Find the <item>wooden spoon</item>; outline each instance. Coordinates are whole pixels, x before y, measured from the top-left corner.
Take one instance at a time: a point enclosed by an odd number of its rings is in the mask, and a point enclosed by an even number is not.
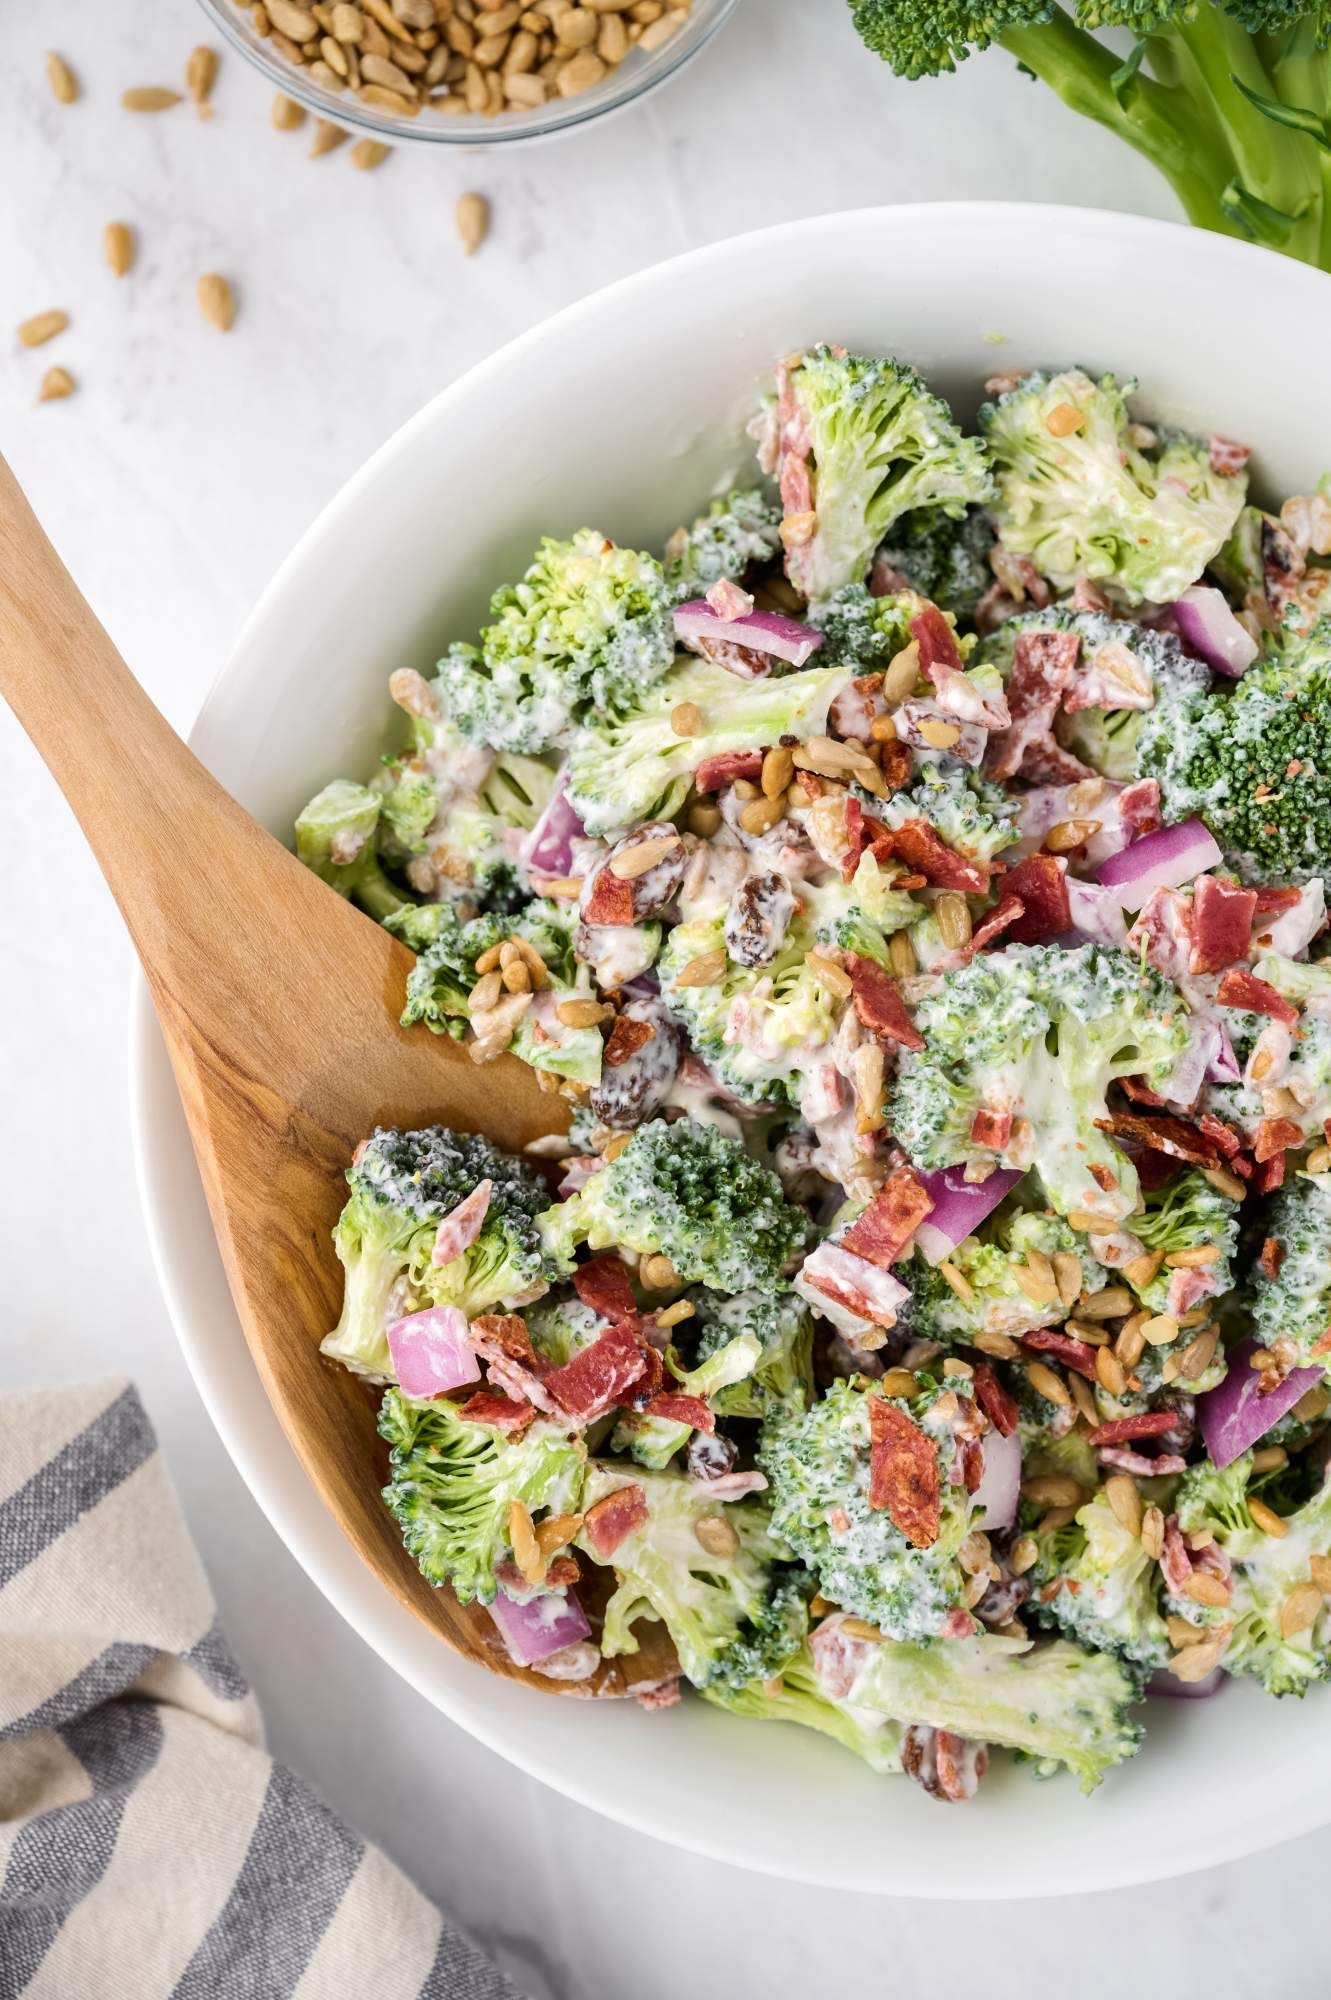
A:
[[[233,1298],[262,1381],[304,1469],[361,1556],[397,1597],[459,1651],[502,1674],[567,1693],[621,1694],[673,1671],[673,1656],[659,1624],[642,1627],[642,1652],[604,1665],[591,1682],[550,1682],[511,1664],[486,1613],[428,1585],[401,1547],[396,1527],[380,1500],[387,1460],[365,1385],[317,1352],[340,1310],[341,1274],[329,1235],[346,1194],[343,1172],[358,1141],[378,1126],[448,1125],[480,1131],[510,1150],[556,1128],[558,1100],[540,1093],[529,1068],[508,1056],[479,1069],[454,1041],[398,1025],[410,952],[315,877],[226,794],[148,700],[73,583],[0,458],[0,688],[72,805],[123,915],[144,968],[177,1080]]]

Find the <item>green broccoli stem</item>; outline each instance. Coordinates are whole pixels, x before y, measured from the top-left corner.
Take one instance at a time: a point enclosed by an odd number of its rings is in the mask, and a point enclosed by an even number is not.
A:
[[[1225,136],[1242,186],[1268,204],[1294,216],[1318,198],[1318,181],[1307,140],[1274,122],[1244,97],[1233,79],[1266,97],[1274,96],[1274,87],[1251,36],[1238,23],[1211,5],[1203,5],[1194,18],[1183,17],[1168,33],[1178,46],[1186,85],[1195,76],[1198,96]]]

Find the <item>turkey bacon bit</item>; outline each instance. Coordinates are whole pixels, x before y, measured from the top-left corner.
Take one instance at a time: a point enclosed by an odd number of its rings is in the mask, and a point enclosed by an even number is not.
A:
[[[635,1315],[636,1305],[629,1272],[619,1257],[610,1252],[594,1257],[574,1270],[572,1282],[580,1302],[609,1320],[630,1319]]]
[[[935,1205],[909,1165],[897,1169],[877,1191],[863,1212],[836,1246],[884,1270],[889,1270]]]
[[[1066,932],[1071,926],[1071,914],[1066,882],[1066,861],[1055,855],[1038,852],[1021,861],[1004,879],[1000,910],[1013,901],[1020,905],[1019,912],[1007,927],[1007,943],[1037,943]]]
[[[589,1423],[615,1405],[619,1398],[639,1383],[649,1365],[632,1326],[623,1321],[614,1325],[545,1378],[545,1390],[579,1426]]]
[[[520,1362],[530,1368],[537,1368],[539,1360],[524,1321],[518,1314],[485,1314],[474,1318],[470,1324],[472,1339],[480,1347],[491,1349],[506,1358]]]
[[[992,1366],[987,1361],[975,1364],[973,1375],[976,1400],[999,1434],[1004,1437],[1013,1435],[1019,1424],[1019,1407],[1000,1382]]]
[[[1112,1112],[1108,1118],[1094,1121],[1097,1129],[1110,1133],[1115,1139],[1130,1139],[1151,1150],[1204,1167],[1214,1167],[1221,1162],[1217,1143],[1185,1120],[1169,1115],[1149,1117],[1132,1113]]]
[[[632,880],[623,880],[612,873],[608,867],[602,867],[597,871],[581,914],[587,925],[618,927],[631,925],[634,921],[634,888]]]
[[[1250,948],[1253,919],[1257,904],[1257,894],[1254,890],[1236,888],[1210,875],[1202,875],[1195,881],[1192,911],[1193,926],[1189,970],[1194,976],[1220,972],[1246,957]]]
[[[765,752],[761,749],[716,754],[703,760],[694,775],[694,787],[700,793],[717,792],[741,778],[753,782],[760,778]]]
[[[1025,905],[1018,899],[1005,895],[995,910],[984,917],[973,929],[971,941],[972,952],[985,948],[999,935],[1007,932],[1023,915]]]
[[[1066,757],[1068,765],[1076,764],[1078,776],[1086,775],[1085,769],[1054,742],[1052,731],[1054,719],[1077,664],[1081,642],[1077,632],[1021,631],[1016,641],[1012,670],[1006,691],[1012,725],[992,738],[986,764],[988,775],[1000,781],[1021,774],[1033,780]]]
[[[1258,1127],[1253,1149],[1255,1159],[1259,1165],[1267,1162],[1302,1143],[1303,1135],[1300,1127],[1290,1119],[1283,1117],[1262,1118]]]
[[[630,1483],[596,1501],[584,1516],[583,1533],[597,1559],[603,1562],[609,1561],[625,1540],[647,1521],[649,1510],[645,1490],[640,1484]]]
[[[1289,1026],[1295,1026],[1299,1020],[1298,1010],[1272,986],[1245,969],[1234,967],[1223,975],[1217,994],[1219,1004],[1269,1016]]]
[[[1279,1240],[1273,1237],[1266,1237],[1263,1242],[1258,1262],[1263,1273],[1267,1279],[1273,1281],[1278,1277],[1284,1254],[1283,1246]]]
[[[941,685],[949,671],[961,671],[962,661],[954,630],[934,603],[926,603],[923,608],[909,623],[909,631],[919,648],[919,660],[922,673],[937,685]]]
[[[1104,1423],[1090,1434],[1088,1443],[1094,1447],[1119,1445],[1143,1438],[1163,1435],[1175,1427],[1178,1421],[1178,1412],[1163,1409]]]
[[[1284,1183],[1287,1158],[1286,1152],[1280,1151],[1256,1167],[1251,1178],[1251,1190],[1255,1195],[1264,1196],[1271,1193]]]
[[[1089,1380],[1096,1380],[1095,1347],[1049,1328],[1030,1330],[1020,1336],[1024,1345],[1039,1352],[1050,1354]]]
[[[932,1440],[901,1410],[880,1395],[869,1396],[871,1442],[869,1503],[872,1509],[886,1511],[896,1527],[915,1548],[929,1548],[937,1541],[941,1525],[940,1486],[936,1455]]]
[[[622,1066],[642,1047],[655,1037],[656,1030],[651,1022],[620,1015],[616,1018],[603,1052],[603,1063],[611,1069]]]
[[[1266,886],[1258,888],[1253,892],[1256,898],[1255,917],[1259,919],[1282,915],[1297,906],[1302,899],[1300,889],[1293,887]]]
[[[536,1412],[529,1404],[519,1403],[505,1396],[486,1391],[478,1391],[456,1409],[459,1418],[484,1424],[510,1435],[515,1435],[523,1431],[534,1421]]]
[[[989,886],[989,870],[986,864],[968,859],[943,842],[930,824],[922,818],[905,821],[901,826],[882,830],[872,842],[871,851],[879,862],[892,859],[902,860],[908,868],[921,874],[931,886],[970,893],[983,894]]]
[[[879,1038],[893,1041],[916,1052],[926,1047],[924,1040],[910,1018],[898,984],[875,960],[852,953],[846,956],[846,968],[852,983],[854,1009],[862,1027]]]
[[[1014,1116],[1010,1109],[998,1110],[982,1107],[973,1116],[970,1131],[971,1140],[976,1145],[1000,1152],[1009,1144]]]
[[[1243,1143],[1242,1136],[1236,1129],[1210,1111],[1202,1114],[1198,1121],[1200,1131],[1215,1142],[1221,1152],[1231,1159],[1241,1151]]]
[[[715,1431],[715,1417],[705,1400],[694,1396],[666,1391],[653,1396],[645,1406],[642,1415],[687,1425],[694,1430],[710,1433]]]

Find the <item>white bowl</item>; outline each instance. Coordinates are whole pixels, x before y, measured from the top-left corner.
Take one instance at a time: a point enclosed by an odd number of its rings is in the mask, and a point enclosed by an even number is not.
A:
[[[759,379],[777,355],[820,338],[907,356],[968,413],[985,374],[1018,365],[1076,362],[1138,373],[1147,410],[1256,443],[1256,475],[1287,491],[1308,487],[1331,460],[1331,428],[1323,418],[1323,358],[1331,348],[1331,283],[1303,267],[1195,230],[1070,209],[969,204],[876,210],[799,223],[704,249],[619,283],[524,336],[440,395],[381,449],[313,525],[262,597],[191,739],[220,780],[278,835],[323,781],[369,768],[391,722],[385,680],[395,666],[429,667],[449,638],[471,635],[493,584],[516,571],[541,534],[593,523],[624,542],[652,546],[749,459],[741,427]],[[967,1810],[944,1812],[907,1781],[875,1778],[849,1755],[801,1730],[739,1723],[693,1700],[666,1714],[544,1697],[490,1676],[449,1652],[365,1570],[306,1482],[267,1403],[231,1307],[166,1059],[143,992],[134,1032],[133,1107],[143,1198],[164,1292],[194,1378],[237,1465],[284,1542],[367,1642],[443,1712],[522,1768],[616,1820],[719,1858],[826,1885],[936,1897],[1011,1897],[1126,1885],[1215,1863],[1304,1832],[1331,1819],[1331,1732],[1323,1696],[1280,1703],[1237,1685],[1212,1702],[1151,1704],[1147,1748],[1088,1801],[1068,1778],[1041,1785],[1003,1760]]]

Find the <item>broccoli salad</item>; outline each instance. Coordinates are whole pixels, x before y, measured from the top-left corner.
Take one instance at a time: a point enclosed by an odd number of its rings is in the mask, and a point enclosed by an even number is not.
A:
[[[367,779],[334,778],[296,822],[301,859],[411,948],[403,1023],[462,1044],[478,1066],[515,1055],[567,1109],[568,1132],[512,1158],[470,1132],[376,1130],[357,1149],[335,1238],[346,1302],[323,1351],[366,1382],[390,1456],[386,1502],[426,1579],[489,1611],[497,1649],[551,1683],[587,1680],[644,1646],[676,1669],[631,1688],[652,1708],[691,1690],[734,1715],[809,1727],[946,1802],[972,1797],[996,1749],[1091,1788],[1142,1744],[1146,1694],[1205,1695],[1234,1675],[1295,1695],[1331,1672],[1331,962],[1323,891],[1331,845],[1331,483],[1270,510],[1249,495],[1248,448],[1138,411],[1133,383],[1072,368],[993,379],[973,432],[903,363],[822,346],[783,361],[754,418],[752,470],[654,551],[623,549],[592,527],[547,541],[430,678],[404,666],[389,681],[405,738]]]

